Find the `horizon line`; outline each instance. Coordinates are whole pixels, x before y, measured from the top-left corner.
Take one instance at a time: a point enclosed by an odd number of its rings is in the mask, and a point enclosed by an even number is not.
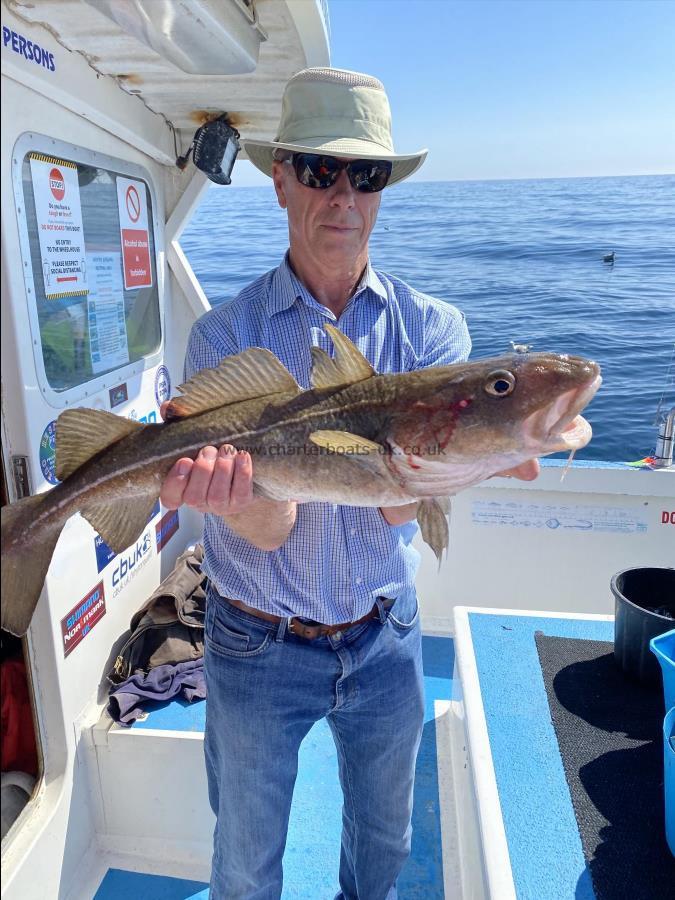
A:
[[[660,172],[631,174],[552,176],[531,176],[475,178],[475,177],[449,179],[429,178],[416,178],[406,179],[406,183],[479,183],[494,182],[568,180],[578,180],[608,178],[606,179],[631,178],[669,177],[675,177],[675,171],[671,172]],[[259,184],[237,185],[233,180],[230,186],[237,188],[256,188],[268,186]],[[213,187],[221,187],[214,182]]]

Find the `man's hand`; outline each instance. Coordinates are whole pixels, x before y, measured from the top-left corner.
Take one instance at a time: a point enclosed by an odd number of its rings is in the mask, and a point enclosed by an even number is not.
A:
[[[273,501],[253,496],[253,468],[250,454],[244,451],[237,451],[232,445],[226,444],[217,449],[212,446],[203,447],[196,459],[182,458],[176,462],[164,480],[159,498],[166,508],[173,509],[186,505],[199,511],[223,517],[231,529],[261,550],[276,550],[287,538],[295,522],[296,504],[289,501]],[[159,408],[163,418],[168,401]]]
[[[251,458],[248,453],[236,451],[232,445],[226,444],[217,449],[212,446],[203,447],[195,461],[188,458],[180,458],[172,468],[164,481],[159,498],[166,508],[174,509],[184,504],[202,512],[222,516],[227,516],[245,511],[254,502]]]
[[[497,473],[495,477],[513,477],[520,480],[529,481],[535,480],[538,476],[540,472],[540,464],[538,459],[531,459],[513,468]]]

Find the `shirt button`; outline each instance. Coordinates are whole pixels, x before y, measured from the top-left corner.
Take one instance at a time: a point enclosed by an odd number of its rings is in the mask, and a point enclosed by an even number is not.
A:
[[[356,534],[356,529],[353,527],[351,527],[350,530],[350,535],[353,536]]]
[[[362,578],[359,576],[355,578],[355,583],[360,585],[362,582]]]

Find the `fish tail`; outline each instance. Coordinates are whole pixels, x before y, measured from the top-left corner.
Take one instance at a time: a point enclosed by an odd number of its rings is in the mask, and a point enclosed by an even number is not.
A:
[[[2,607],[1,623],[3,629],[16,636],[21,636],[26,633],[40,596],[55,547],[67,517],[50,516],[44,524],[32,529],[29,538],[27,529],[50,494],[37,494],[1,508],[1,529],[2,563],[1,573]]]

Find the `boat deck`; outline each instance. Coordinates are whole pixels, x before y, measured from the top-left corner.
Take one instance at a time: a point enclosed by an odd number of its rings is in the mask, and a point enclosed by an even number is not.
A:
[[[667,850],[664,829],[661,725],[664,714],[662,692],[631,683],[615,665],[612,649],[614,628],[613,617],[502,612],[461,609],[455,612],[457,654],[482,837],[487,891],[490,897],[550,900],[604,900],[622,895],[623,886],[631,885],[627,897],[664,900],[675,881],[675,862]]]
[[[443,838],[452,841],[452,830],[444,824],[453,815],[447,786],[450,777],[445,720],[451,700],[455,645],[450,637],[424,636],[423,653],[426,699],[425,723],[417,767],[413,819],[413,838],[412,853],[399,880],[399,896],[404,900],[436,900],[453,895],[444,889],[453,882],[452,852],[444,852]],[[312,729],[301,746],[299,768],[284,859],[284,898],[303,900],[332,900],[338,889],[337,877],[339,862],[342,794],[339,785],[336,753],[331,734],[325,721],[320,721]],[[137,871],[125,871],[110,859],[105,871],[98,873],[92,894],[96,900],[110,900],[122,896],[129,900],[183,900],[208,897],[207,885],[202,882]],[[205,702],[172,702],[159,705],[144,719],[125,731],[204,732]]]

